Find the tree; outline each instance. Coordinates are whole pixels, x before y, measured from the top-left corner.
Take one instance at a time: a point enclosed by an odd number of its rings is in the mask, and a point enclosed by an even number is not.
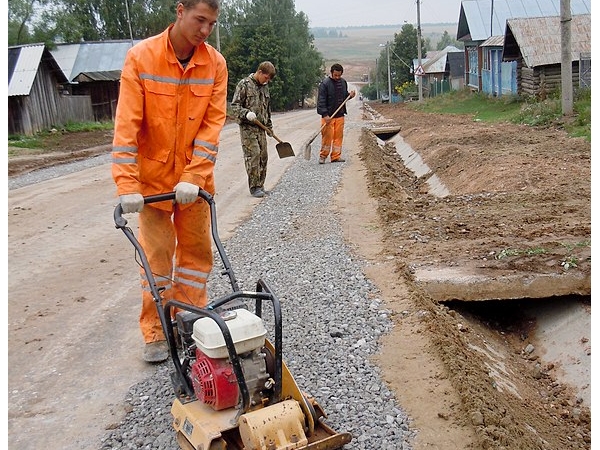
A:
[[[18,45],[31,42],[30,25],[35,8],[38,3],[37,0],[8,0],[8,45]]]
[[[401,29],[400,33],[395,33],[393,42],[387,43],[390,47],[390,64],[392,93],[398,92],[398,88],[405,83],[414,81],[413,72],[413,60],[418,57],[417,38],[417,29],[411,24],[404,24]],[[384,45],[381,50],[377,65],[373,74],[371,74],[371,79],[376,80],[376,87],[379,92],[388,92],[387,82],[388,78],[387,69],[387,49]],[[426,54],[426,50],[431,43],[428,39],[421,39],[422,56]]]
[[[306,96],[311,94],[321,79],[323,59],[313,46],[313,37],[309,31],[308,20],[304,13],[296,13],[293,0],[242,0],[228,2],[222,18],[231,21],[223,23],[223,28],[228,34],[221,43],[221,49],[228,63],[229,77],[229,98],[231,99],[237,83],[240,79],[255,71],[260,61],[269,60],[274,64],[277,70],[277,75],[270,85],[272,107],[274,111],[290,109],[301,103]]]
[[[413,60],[418,57],[417,34],[417,30],[412,24],[404,24],[400,33],[395,35],[393,49],[399,60],[395,66],[396,74],[394,81],[394,86],[399,86],[408,81],[414,81],[413,75],[411,69],[413,69]],[[421,54],[424,56],[426,52],[428,41],[421,39]]]
[[[436,46],[436,50],[440,51],[444,49],[448,46],[454,46],[461,49],[464,47],[464,43],[460,42],[453,38],[449,35],[448,31],[444,31],[443,35],[441,37]]]
[[[116,39],[142,39],[163,31],[175,18],[175,11],[173,3],[168,0],[146,0],[142,1],[122,0],[61,0],[59,8],[52,16],[55,26],[57,38],[65,42],[92,41]]]
[[[45,42],[49,47],[54,43],[65,42],[70,43],[84,41],[92,41],[116,39],[142,39],[161,32],[174,20],[175,9],[171,0],[145,0],[141,1],[125,0],[9,0],[9,45],[37,42]]]

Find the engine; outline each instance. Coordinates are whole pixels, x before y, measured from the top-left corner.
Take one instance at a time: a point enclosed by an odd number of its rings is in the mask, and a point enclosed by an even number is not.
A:
[[[190,375],[196,398],[216,410],[226,409],[236,406],[239,400],[239,389],[238,384],[221,329],[214,320],[206,317],[194,321],[192,338],[196,345],[195,354],[195,361],[191,364]],[[247,387],[250,395],[251,406],[264,402],[264,392],[268,390],[272,381],[267,369],[267,354],[264,348],[266,332],[262,319],[245,309],[235,309],[221,313],[229,330],[237,353],[239,357]]]

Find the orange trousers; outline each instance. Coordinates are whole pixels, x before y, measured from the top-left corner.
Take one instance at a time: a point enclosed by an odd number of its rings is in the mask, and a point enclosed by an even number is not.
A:
[[[164,288],[162,295],[163,303],[172,299],[202,307],[207,305],[207,294],[206,285],[213,263],[209,205],[202,199],[182,209],[175,203],[173,212],[165,211],[146,204],[139,216],[139,241],[146,255],[158,288]],[[140,327],[145,343],[166,340],[158,314],[156,303],[153,298],[145,272],[140,268],[142,293],[142,307],[139,320]]]
[[[342,117],[334,118],[324,127],[321,133],[321,143],[320,158],[326,159],[331,153],[331,161],[335,161],[341,157],[343,141],[344,127],[345,118],[343,115]],[[321,125],[325,124],[325,119],[321,118]]]

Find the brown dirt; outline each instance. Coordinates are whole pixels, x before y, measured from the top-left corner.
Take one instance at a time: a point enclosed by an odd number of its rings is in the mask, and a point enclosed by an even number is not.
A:
[[[87,158],[109,152],[113,136],[112,130],[99,130],[86,132],[74,132],[58,131],[41,138],[41,148],[27,149],[9,146],[9,153],[8,176],[14,176],[21,175],[30,171],[63,163]]]
[[[359,155],[366,168],[369,194],[376,201],[384,248],[379,257],[392,262],[397,278],[406,280],[405,289],[387,292],[395,314],[396,330],[384,340],[386,346],[378,360],[388,381],[398,394],[401,404],[413,405],[418,425],[429,429],[418,448],[547,449],[589,449],[591,440],[590,410],[578,403],[576,392],[557,381],[553,363],[543,364],[536,355],[524,353],[524,338],[535,324],[513,317],[511,327],[493,321],[484,323],[467,309],[464,313],[436,301],[413,279],[415,268],[477,267],[493,278],[516,272],[530,273],[532,277],[566,272],[565,262],[576,262],[567,269],[579,272],[589,280],[591,269],[590,142],[567,137],[563,130],[476,122],[467,116],[437,115],[418,112],[406,104],[370,104],[391,125],[400,126],[400,135],[453,194],[440,199],[428,194],[427,184],[407,169],[393,145],[378,145],[371,132],[363,131]],[[445,440],[440,431],[456,438],[438,447]],[[496,318],[500,323],[503,313],[501,308]],[[423,386],[431,391],[426,396]]]
[[[390,123],[399,125],[403,137],[453,194],[439,199],[427,193],[427,185],[408,171],[392,146],[379,146],[369,131],[363,131],[360,138],[360,177],[365,180],[370,197],[378,212],[371,225],[381,231],[380,253],[372,256],[380,261],[370,269],[374,277],[388,279],[382,289],[393,313],[396,331],[383,338],[384,351],[377,358],[384,377],[413,418],[420,433],[414,449],[586,449],[591,447],[591,410],[578,402],[575,391],[557,381],[553,364],[541,364],[537,357],[523,352],[522,335],[532,324],[522,322],[515,331],[488,323],[432,299],[412,278],[416,267],[477,266],[497,275],[520,271],[534,274],[563,273],[565,260],[577,264],[568,269],[589,276],[591,269],[591,145],[583,140],[568,138],[562,130],[533,128],[507,124],[481,124],[468,117],[419,113],[405,105],[372,104]],[[42,156],[13,148],[9,157],[9,176],[75,158],[88,157],[94,152],[106,152],[113,135],[103,132],[57,134]],[[364,211],[354,211],[358,218]]]

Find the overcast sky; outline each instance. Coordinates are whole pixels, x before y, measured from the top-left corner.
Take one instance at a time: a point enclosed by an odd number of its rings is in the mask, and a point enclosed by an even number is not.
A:
[[[416,25],[417,21],[417,0],[295,0],[296,11],[302,11],[309,17],[309,27],[334,27],[380,25],[397,25],[406,22]],[[420,17],[421,23],[457,23],[460,11],[461,0],[420,0]]]

